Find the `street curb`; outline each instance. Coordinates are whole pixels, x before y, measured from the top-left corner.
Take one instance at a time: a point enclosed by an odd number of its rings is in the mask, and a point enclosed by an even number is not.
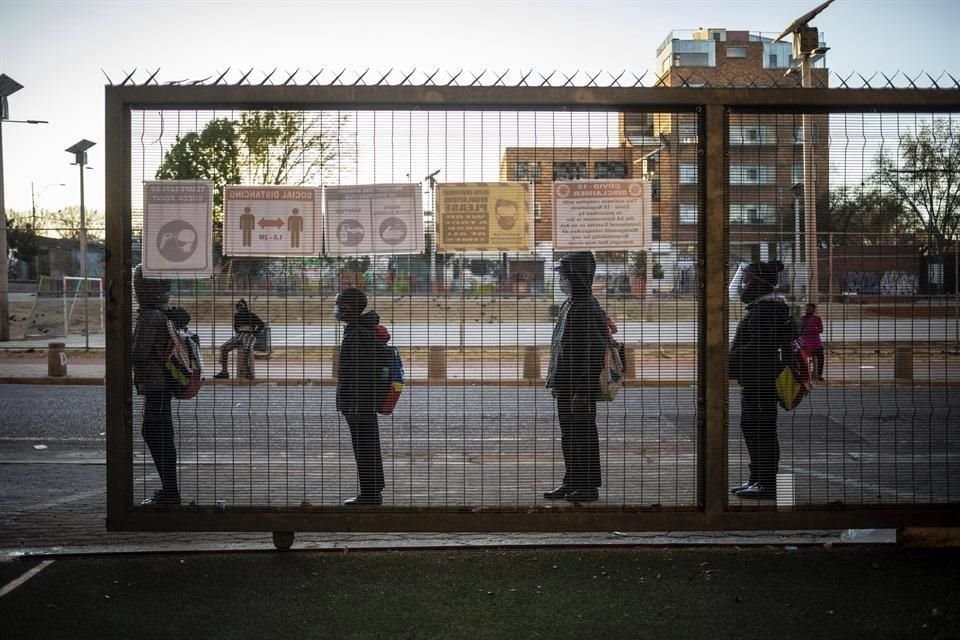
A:
[[[63,386],[69,385],[84,386],[104,386],[104,378],[100,377],[72,377],[68,376],[64,377],[43,376],[27,377],[0,377],[0,384],[15,384],[38,385]]]

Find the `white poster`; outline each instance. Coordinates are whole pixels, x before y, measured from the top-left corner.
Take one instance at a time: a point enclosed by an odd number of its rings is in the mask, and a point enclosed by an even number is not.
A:
[[[213,273],[212,243],[213,182],[209,181],[146,181],[143,186],[143,207],[142,266],[144,275],[151,277],[168,278],[206,277]]]
[[[651,241],[651,210],[649,185],[643,180],[628,179],[624,180],[584,180],[553,182],[554,209],[553,226],[554,250],[559,251],[588,250],[640,250],[648,248]]]
[[[266,186],[226,186],[224,196],[224,256],[319,256],[319,228],[317,211],[317,190],[312,187]]]
[[[334,186],[325,188],[325,228],[326,254],[330,256],[416,254],[422,252],[424,240],[421,186],[417,184],[378,184],[376,185]]]

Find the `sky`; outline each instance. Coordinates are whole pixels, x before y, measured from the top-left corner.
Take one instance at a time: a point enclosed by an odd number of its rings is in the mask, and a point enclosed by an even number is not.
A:
[[[224,2],[37,0],[0,0],[0,70],[25,86],[9,99],[10,119],[48,119],[48,125],[6,123],[3,127],[4,181],[7,210],[30,210],[32,182],[38,209],[55,209],[79,203],[79,171],[64,149],[85,137],[98,144],[90,150],[85,199],[88,207],[103,210],[104,71],[116,83],[135,68],[152,72],[160,66],[159,80],[199,79],[228,69],[255,69],[250,78],[259,81],[267,71],[348,69],[348,74],[369,68],[378,77],[392,67],[406,71],[413,69],[474,72],[531,69],[543,72],[606,71],[641,74],[654,67],[656,49],[670,31],[704,27],[746,30],[776,35],[792,21],[816,5],[818,0],[733,0],[531,1],[493,0],[301,2]],[[814,21],[830,48],[827,65],[840,75],[905,72],[909,74],[949,72],[960,79],[960,44],[955,35],[960,20],[960,3],[955,0],[838,0]]]

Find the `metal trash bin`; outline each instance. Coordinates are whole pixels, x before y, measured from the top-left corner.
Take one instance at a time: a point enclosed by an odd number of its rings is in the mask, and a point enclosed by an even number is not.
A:
[[[260,358],[265,358],[270,357],[272,350],[271,329],[269,326],[265,326],[260,332],[256,334],[255,341],[253,347],[254,356]]]

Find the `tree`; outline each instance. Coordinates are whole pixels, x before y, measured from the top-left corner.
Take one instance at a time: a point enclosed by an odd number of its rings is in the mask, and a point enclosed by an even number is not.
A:
[[[238,184],[240,180],[240,143],[236,122],[226,119],[214,119],[208,123],[200,133],[192,132],[177,137],[175,144],[165,155],[162,163],[156,174],[158,180],[211,180],[214,184],[214,221],[222,221],[223,193],[223,186],[227,184]]]
[[[835,245],[861,245],[884,244],[902,234],[908,234],[916,230],[916,224],[911,214],[905,210],[900,200],[890,193],[883,192],[874,185],[857,187],[838,187],[829,192],[829,204],[822,213],[818,206],[818,228],[820,233],[835,233],[833,240]]]
[[[36,232],[31,225],[27,214],[18,214],[8,210],[7,223],[7,237],[8,249],[15,259],[27,264],[32,272],[36,271],[35,259],[39,252],[39,245]]]
[[[902,137],[898,146],[899,158],[892,158],[882,151],[878,158],[873,182],[899,200],[918,228],[925,232],[931,253],[937,264],[943,264],[947,248],[956,240],[960,219],[960,132],[948,119],[938,118],[929,123],[922,124],[915,135],[907,134]]]
[[[81,228],[80,206],[68,206],[56,211],[43,212],[43,226],[37,230],[44,235],[58,237],[65,239],[79,240]],[[105,236],[105,221],[103,213],[98,210],[86,208],[84,214],[84,220],[88,239],[102,240]]]

